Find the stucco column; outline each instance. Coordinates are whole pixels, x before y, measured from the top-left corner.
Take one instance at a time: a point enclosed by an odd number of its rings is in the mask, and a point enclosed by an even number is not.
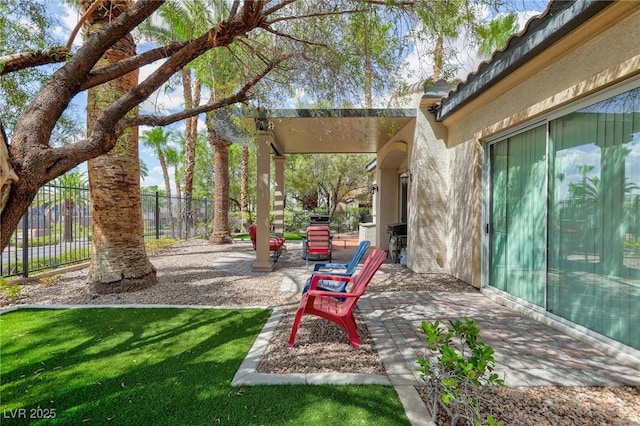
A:
[[[376,247],[387,251],[389,247],[389,240],[390,236],[387,232],[387,225],[399,222],[398,191],[398,171],[394,169],[378,169],[376,172],[376,178],[379,188],[377,195],[378,199],[378,207],[376,221]]]
[[[274,156],[275,170],[275,182],[274,205],[274,211],[275,215],[274,220],[275,230],[275,234],[279,236],[284,236],[284,209],[285,205],[284,174],[285,164],[286,158],[283,156]]]
[[[269,238],[270,231],[269,227],[270,209],[270,147],[273,140],[273,132],[261,132],[257,137],[257,171],[256,176],[257,180],[256,203],[256,261],[252,267],[252,271],[264,272],[268,272],[272,271],[274,265],[270,258],[269,247]]]

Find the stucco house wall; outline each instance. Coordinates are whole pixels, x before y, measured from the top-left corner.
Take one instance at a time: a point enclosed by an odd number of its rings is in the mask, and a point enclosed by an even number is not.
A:
[[[482,181],[483,143],[489,139],[526,123],[530,123],[575,101],[637,76],[640,72],[640,11],[637,2],[617,2],[573,31],[517,70],[439,123],[428,109],[432,105],[423,103],[418,113],[410,166],[415,178],[411,189],[408,219],[411,232],[409,238],[409,267],[416,272],[445,272],[479,287],[481,283],[482,247]]]
[[[416,118],[416,131],[411,150],[410,165],[413,176],[409,190],[408,223],[408,267],[415,272],[422,273],[434,272],[449,273],[446,263],[448,256],[449,221],[448,215],[450,176],[449,160],[451,153],[444,144],[446,129],[435,121],[434,116],[424,108],[420,108]]]

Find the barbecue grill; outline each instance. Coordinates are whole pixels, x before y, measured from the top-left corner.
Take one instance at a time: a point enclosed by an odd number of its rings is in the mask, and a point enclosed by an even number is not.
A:
[[[390,236],[389,243],[388,254],[391,259],[395,262],[399,262],[401,250],[406,247],[407,243],[407,223],[395,223],[387,225],[387,232]]]

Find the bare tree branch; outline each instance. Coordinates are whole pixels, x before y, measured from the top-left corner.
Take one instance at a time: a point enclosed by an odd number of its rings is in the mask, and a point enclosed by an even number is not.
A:
[[[230,11],[229,16],[233,16],[236,14],[239,7],[240,1],[238,0],[234,0],[233,4]]]
[[[32,52],[25,52],[17,54],[0,57],[0,75],[8,74],[19,70],[47,64],[62,62],[66,61],[72,54],[70,50],[62,46],[44,50],[39,50]]]
[[[166,58],[176,53],[181,49],[185,47],[189,42],[175,42],[143,53],[134,57],[125,59],[113,65],[104,67],[89,73],[89,77],[80,87],[81,90],[86,90],[117,78],[143,66],[154,62],[157,60]]]
[[[71,32],[70,36],[66,45],[67,49],[71,49],[74,40],[78,32],[84,23],[91,15],[105,0],[96,0],[85,12]]]
[[[264,29],[266,30],[266,31],[280,37],[289,39],[293,41],[310,45],[313,45],[321,47],[327,47],[327,45],[323,43],[318,43],[305,40],[298,38],[295,37],[288,34],[277,31],[269,27]]]
[[[185,119],[197,115],[238,103],[247,101],[251,99],[251,96],[246,92],[239,92],[231,96],[212,103],[207,103],[198,107],[178,113],[164,116],[150,115],[142,115],[124,120],[121,124],[121,128],[125,128],[143,125],[152,126],[165,126]]]
[[[355,9],[353,10],[340,11],[328,12],[321,12],[303,15],[287,16],[276,18],[267,22],[267,25],[271,25],[274,23],[294,20],[305,19],[316,17],[333,16],[349,14],[360,13],[366,12],[366,9]]]
[[[287,1],[283,1],[268,9],[263,12],[265,16],[268,16],[282,9],[290,4],[294,3],[297,0],[285,0]]]
[[[112,136],[120,134],[123,130],[123,125],[128,120],[121,120],[125,115],[149,97],[153,92],[159,88],[176,72],[193,60],[212,48],[226,46],[233,42],[237,38],[243,36],[259,26],[262,20],[260,2],[247,2],[244,6],[242,16],[235,16],[226,21],[221,22],[216,26],[197,38],[192,40],[175,54],[171,56],[145,80],[133,89],[121,97],[101,112],[95,122],[91,138],[94,145],[108,140],[110,144],[115,142]]]
[[[12,152],[16,153],[16,158],[22,157],[27,150],[33,145],[48,145],[51,133],[58,119],[66,108],[71,100],[80,90],[80,86],[93,67],[111,46],[135,28],[158,8],[163,3],[153,0],[143,0],[137,2],[129,9],[87,39],[85,43],[65,65],[55,72],[49,80],[27,106],[14,128],[14,134],[32,134],[32,137],[13,142]],[[49,114],[42,114],[42,110],[47,110]]]

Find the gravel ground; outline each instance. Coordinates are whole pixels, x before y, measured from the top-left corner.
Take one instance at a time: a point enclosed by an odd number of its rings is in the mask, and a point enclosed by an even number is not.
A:
[[[327,321],[309,317],[304,318],[293,349],[288,348],[287,343],[295,309],[300,297],[298,293],[279,291],[284,274],[294,268],[304,267],[304,263],[293,249],[279,260],[275,273],[254,274],[240,268],[212,266],[211,259],[218,259],[229,254],[251,256],[253,252],[250,244],[242,243],[224,246],[213,246],[202,240],[189,240],[167,252],[151,256],[151,261],[158,270],[158,284],[152,288],[132,293],[111,295],[99,295],[88,292],[85,285],[86,269],[65,273],[40,282],[24,283],[18,297],[13,301],[4,294],[0,295],[0,308],[21,304],[82,304],[93,305],[116,304],[168,304],[234,306],[283,306],[291,308],[277,328],[258,369],[264,373],[352,372],[384,374],[384,368],[373,346],[371,337],[361,317],[355,315],[363,345],[357,350],[352,349],[341,329]],[[488,391],[484,414],[490,413],[506,425],[640,425],[640,388],[622,387],[529,387],[525,388],[495,388]],[[449,276],[437,274],[412,274],[405,268],[384,264],[368,288],[368,292],[397,291],[452,291],[477,292],[474,288]],[[447,424],[445,418],[438,418],[438,424]],[[424,395],[424,389],[418,387],[419,394]]]

